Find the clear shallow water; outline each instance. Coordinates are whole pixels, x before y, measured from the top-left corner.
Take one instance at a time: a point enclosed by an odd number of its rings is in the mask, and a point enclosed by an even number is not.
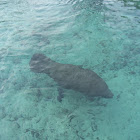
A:
[[[66,1],[60,0],[51,0],[53,1],[43,0],[28,0],[24,1],[20,0],[6,1],[0,1],[0,89],[0,140],[36,140],[34,139],[62,140],[68,139],[83,140],[118,140],[118,138],[122,140],[136,140],[140,139],[140,128],[139,124],[140,120],[139,104],[140,96],[140,46],[140,18],[139,1],[123,1],[111,0],[113,1],[73,0]],[[87,68],[93,70],[104,79],[114,94],[114,99],[103,99],[92,101],[87,100],[84,96],[73,91],[66,90],[62,103],[57,101],[57,85],[51,78],[44,74],[37,74],[30,71],[29,62],[33,54],[38,52],[44,54],[57,62],[67,64],[82,65],[83,68]]]

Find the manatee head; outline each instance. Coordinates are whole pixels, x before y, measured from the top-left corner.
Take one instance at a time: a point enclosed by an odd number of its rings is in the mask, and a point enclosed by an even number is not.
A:
[[[49,64],[51,60],[52,59],[50,59],[44,55],[42,54],[37,53],[33,55],[30,61],[29,66],[30,64],[30,69],[34,72],[41,73],[45,72],[47,68],[47,64]]]

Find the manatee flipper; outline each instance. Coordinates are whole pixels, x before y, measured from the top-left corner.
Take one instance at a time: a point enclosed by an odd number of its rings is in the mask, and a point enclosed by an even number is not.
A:
[[[58,93],[57,100],[60,102],[62,102],[62,98],[64,98],[64,93],[63,95],[64,91],[63,88],[59,87],[58,87],[57,91],[58,89]]]

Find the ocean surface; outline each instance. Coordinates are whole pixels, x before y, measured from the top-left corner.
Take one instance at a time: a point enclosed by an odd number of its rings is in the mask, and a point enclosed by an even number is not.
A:
[[[140,0],[0,0],[0,140],[140,140]],[[40,73],[35,73],[30,70],[29,63],[34,53],[41,53],[55,61],[64,64],[82,65],[80,66],[86,69],[89,69],[97,73],[107,84],[115,97],[109,99],[103,98],[96,98],[92,100],[87,99],[84,95],[76,91],[68,90],[64,90],[64,97],[61,102],[58,99],[58,86],[56,82],[46,74]]]

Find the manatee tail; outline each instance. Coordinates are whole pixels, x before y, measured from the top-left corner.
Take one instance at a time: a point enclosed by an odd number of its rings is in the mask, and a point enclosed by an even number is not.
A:
[[[30,66],[31,71],[38,73],[46,73],[47,69],[47,63],[51,61],[52,60],[45,56],[46,55],[36,53],[36,54],[33,55],[31,59],[29,64]]]

